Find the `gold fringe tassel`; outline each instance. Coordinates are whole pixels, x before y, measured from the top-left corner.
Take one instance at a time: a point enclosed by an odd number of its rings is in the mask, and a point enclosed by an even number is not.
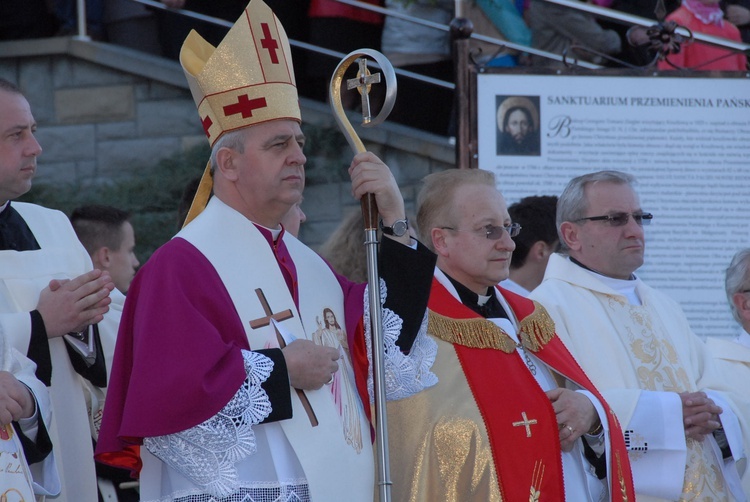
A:
[[[523,346],[534,352],[536,352],[549,342],[555,335],[555,329],[554,322],[546,310],[542,305],[535,301],[534,304],[534,311],[519,322],[520,338]]]
[[[429,310],[428,333],[444,341],[472,348],[488,348],[510,353],[516,349],[516,343],[506,332],[494,323],[482,318],[460,319],[453,319]],[[523,346],[533,352],[537,352],[555,336],[553,321],[545,309],[535,301],[535,308],[533,312],[519,323],[520,340]]]
[[[444,316],[433,311],[429,311],[428,332],[444,341],[472,348],[487,348],[501,350],[507,353],[513,352],[516,346],[515,342],[508,336],[506,332],[490,321],[482,318],[462,319],[454,319]]]

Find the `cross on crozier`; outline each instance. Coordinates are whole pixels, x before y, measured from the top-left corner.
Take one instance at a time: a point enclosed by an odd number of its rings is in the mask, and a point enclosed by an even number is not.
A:
[[[347,80],[347,89],[351,90],[356,88],[361,94],[362,113],[364,122],[369,123],[372,118],[369,100],[369,89],[372,84],[380,83],[381,73],[371,74],[367,67],[367,62],[365,58],[358,58],[359,70],[358,68],[357,77]]]
[[[290,319],[294,317],[291,308],[277,313],[273,313],[264,294],[259,287],[255,291],[267,317],[258,318],[250,321],[250,328],[255,329],[270,325],[272,319],[278,322]],[[307,414],[311,424],[314,427],[318,426],[318,421],[313,409],[308,399],[303,390],[294,388]],[[287,344],[274,324],[274,329],[279,347],[283,349]]]
[[[521,413],[523,420],[521,421],[511,423],[515,427],[520,426],[524,426],[526,430],[526,436],[527,438],[532,436],[531,430],[530,426],[538,423],[539,422],[535,419],[528,420],[527,416],[525,411]]]

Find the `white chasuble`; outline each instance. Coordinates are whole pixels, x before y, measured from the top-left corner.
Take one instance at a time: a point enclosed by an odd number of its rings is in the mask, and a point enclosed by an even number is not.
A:
[[[31,331],[30,312],[36,308],[40,293],[52,279],[72,279],[92,269],[90,257],[78,240],[67,218],[63,213],[31,204],[13,202],[12,206],[26,221],[41,249],[21,252],[8,250],[0,251],[0,330],[14,348],[25,355],[28,349]],[[96,502],[98,498],[92,448],[89,403],[89,388],[83,378],[76,373],[72,366],[62,337],[49,340],[52,368],[52,384],[49,390],[52,403],[53,417],[49,431],[63,490],[55,502]],[[111,307],[104,322],[99,325],[108,371],[113,351],[120,311]]]
[[[750,417],[750,334],[743,331],[738,337],[710,337],[706,338],[706,344],[716,361],[719,369],[725,382],[732,386],[738,399],[738,404],[742,410],[740,414],[746,417]],[[746,494],[750,497],[750,468],[746,467],[742,479],[742,487]],[[745,438],[746,452],[750,443],[750,438]]]
[[[267,448],[258,447],[258,452],[247,459],[252,463],[265,464],[273,461],[277,474],[306,478],[314,501],[359,500],[371,502],[374,490],[374,467],[369,425],[365,417],[354,386],[354,377],[345,348],[346,341],[343,293],[337,279],[328,266],[318,255],[288,234],[283,237],[298,273],[299,305],[297,309],[274,255],[266,240],[252,222],[214,197],[197,219],[178,234],[196,247],[213,265],[230,295],[245,329],[252,350],[279,347],[279,336],[288,344],[297,339],[305,339],[337,348],[343,356],[333,382],[316,391],[292,392],[293,419],[254,426],[259,443],[266,437]]]
[[[715,439],[709,435],[700,442],[685,438],[681,402],[678,393],[704,391],[725,410],[721,417],[733,452],[743,450],[737,415],[733,411],[726,383],[721,380],[702,341],[693,334],[681,309],[675,302],[637,280],[636,292],[643,305],[632,305],[623,296],[600,281],[596,275],[556,254],[552,256],[543,282],[529,297],[543,304],[554,320],[557,333],[612,407],[622,423],[628,447],[638,501],[667,500],[714,501],[745,500],[738,488],[739,480],[733,459],[723,461]]]

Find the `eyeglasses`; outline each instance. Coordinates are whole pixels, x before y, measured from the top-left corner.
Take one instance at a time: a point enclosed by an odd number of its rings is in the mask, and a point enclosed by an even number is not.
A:
[[[605,221],[612,227],[617,227],[624,226],[628,223],[631,216],[639,226],[648,225],[653,218],[652,213],[631,213],[619,212],[608,215],[580,218],[573,221],[578,222],[587,220],[590,221]]]
[[[461,232],[472,232],[479,233],[484,232],[487,239],[494,240],[498,240],[502,238],[504,231],[508,233],[511,238],[518,236],[522,228],[520,224],[516,223],[505,226],[486,225],[482,229],[472,230],[462,230],[451,227],[441,227],[439,228]]]

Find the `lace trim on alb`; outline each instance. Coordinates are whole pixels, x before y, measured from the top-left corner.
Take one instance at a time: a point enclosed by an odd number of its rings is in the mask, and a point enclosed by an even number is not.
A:
[[[173,493],[168,497],[144,502],[310,502],[311,498],[307,481],[303,479],[287,483],[277,482],[270,483],[264,482],[253,483],[249,486],[242,486],[230,495],[226,497],[218,497],[195,490],[183,490]]]
[[[436,359],[438,347],[437,343],[427,335],[428,318],[426,312],[409,354],[405,355],[396,344],[402,328],[403,320],[390,309],[381,308],[384,351],[384,367],[386,398],[393,401],[410,397],[438,383],[438,377],[430,370]],[[369,285],[365,291],[364,301],[365,305],[364,318],[367,354],[369,364],[368,379],[368,394],[373,401],[374,392],[372,366],[372,336],[370,327],[369,294]],[[385,281],[381,278],[380,283],[381,306],[385,303],[387,292]]]
[[[232,495],[239,487],[235,463],[257,452],[256,440],[252,427],[263,421],[271,412],[271,404],[268,396],[261,386],[269,377],[273,369],[273,361],[260,353],[242,350],[244,365],[247,377],[233,398],[215,416],[196,426],[180,432],[163,436],[144,438],[144,446],[155,456],[200,487],[203,492],[220,500]]]

